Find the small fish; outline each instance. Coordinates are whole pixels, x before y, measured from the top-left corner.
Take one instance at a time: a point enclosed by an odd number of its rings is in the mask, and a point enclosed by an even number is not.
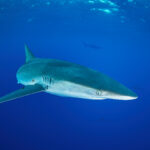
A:
[[[102,49],[102,47],[101,46],[90,43],[84,42],[83,40],[82,45],[83,43],[84,47],[98,50]]]

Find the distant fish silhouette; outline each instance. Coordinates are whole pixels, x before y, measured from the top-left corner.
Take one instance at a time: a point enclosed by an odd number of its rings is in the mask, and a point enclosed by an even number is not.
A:
[[[84,47],[88,48],[95,49],[99,50],[103,48],[101,46],[90,43],[85,42],[83,41],[82,43]]]

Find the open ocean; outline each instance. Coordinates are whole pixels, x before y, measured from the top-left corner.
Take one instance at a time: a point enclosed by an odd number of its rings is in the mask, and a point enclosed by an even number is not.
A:
[[[137,93],[138,99],[132,101],[108,100],[91,100],[61,97],[45,93],[41,93],[35,94],[4,103],[0,104],[0,150],[150,150],[150,68],[150,0],[6,0],[0,0],[0,97],[23,86],[17,84],[16,75],[17,69],[25,63],[25,57],[24,46],[26,43],[36,57],[49,58],[64,60],[86,66],[103,73],[115,79]]]

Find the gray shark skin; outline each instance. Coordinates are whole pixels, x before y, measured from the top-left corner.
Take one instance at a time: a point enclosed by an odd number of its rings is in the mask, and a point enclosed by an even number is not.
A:
[[[45,92],[61,96],[80,98],[86,99],[97,100],[109,99],[124,100],[132,100],[137,98],[137,95],[123,85],[103,74],[93,70],[80,65],[64,61],[52,59],[45,59],[35,58],[34,56],[27,46],[25,46],[26,58],[26,63],[18,69],[17,73],[17,77],[18,83],[24,85],[24,88],[15,91],[0,98],[0,103],[18,98],[35,93],[41,92]]]

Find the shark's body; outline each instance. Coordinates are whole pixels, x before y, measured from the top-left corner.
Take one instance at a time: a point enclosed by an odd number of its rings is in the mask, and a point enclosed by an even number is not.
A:
[[[3,102],[21,97],[42,91],[62,96],[72,97],[88,99],[95,99],[99,100],[104,99],[110,99],[129,100],[136,99],[137,95],[133,92],[121,84],[114,80],[103,74],[88,68],[72,63],[58,60],[50,59],[43,59],[35,58],[31,52],[27,47],[25,47],[26,51],[26,63],[21,67],[19,69],[17,73],[17,77],[18,83],[23,84],[25,87],[9,94],[1,98],[0,97],[0,102]]]

